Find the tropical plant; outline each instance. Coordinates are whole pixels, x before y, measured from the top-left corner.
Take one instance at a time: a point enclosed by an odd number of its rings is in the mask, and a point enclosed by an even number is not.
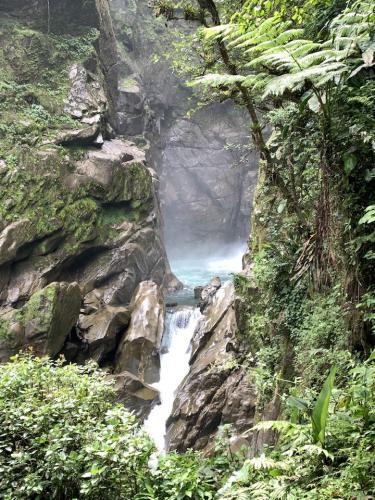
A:
[[[62,360],[56,363],[28,355],[15,357],[10,363],[0,366],[0,497],[8,500],[20,498],[83,498],[98,499],[132,498],[145,488],[145,476],[149,473],[147,463],[153,448],[151,441],[138,425],[134,416],[113,403],[113,385],[106,375],[92,364],[82,367],[74,365],[64,365]]]

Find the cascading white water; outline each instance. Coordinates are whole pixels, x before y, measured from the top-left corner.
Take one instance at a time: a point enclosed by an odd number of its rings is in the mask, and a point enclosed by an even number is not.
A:
[[[162,346],[160,381],[153,386],[160,391],[161,404],[154,407],[144,425],[159,450],[164,450],[165,446],[165,442],[166,422],[171,413],[175,396],[175,392],[179,385],[187,374],[189,369],[190,349],[190,343],[201,314],[198,308],[188,307],[184,307],[171,313],[167,313],[165,329],[163,337]]]

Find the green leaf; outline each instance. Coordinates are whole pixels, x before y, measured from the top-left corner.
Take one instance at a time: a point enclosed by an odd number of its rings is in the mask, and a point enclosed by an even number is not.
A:
[[[349,175],[354,169],[357,164],[357,158],[355,154],[351,152],[346,152],[348,153],[344,153],[343,157],[344,165],[344,170],[347,175]]]
[[[286,199],[282,199],[277,208],[277,211],[280,215],[283,212],[287,204],[287,200]]]
[[[312,422],[313,437],[314,443],[320,442],[323,446],[325,441],[325,432],[328,415],[329,404],[331,396],[335,378],[336,372],[336,367],[332,367],[332,368],[326,380],[323,385],[323,387],[314,406],[311,418]]]
[[[366,208],[365,213],[359,221],[358,223],[361,225],[364,224],[369,224],[375,222],[375,205],[371,205]]]
[[[300,398],[298,398],[294,396],[290,396],[287,401],[287,404],[292,407],[298,408],[299,410],[308,411],[309,407],[308,408],[308,403],[304,400]]]

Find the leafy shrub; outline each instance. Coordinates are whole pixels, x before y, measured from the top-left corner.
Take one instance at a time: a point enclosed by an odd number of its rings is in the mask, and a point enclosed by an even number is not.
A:
[[[217,489],[217,481],[218,479],[213,462],[206,459],[200,454],[192,451],[190,451],[182,455],[175,453],[170,453],[161,459],[154,471],[154,483],[153,494],[148,498],[158,500],[173,500],[193,498],[194,499],[212,499]]]
[[[119,406],[113,406],[113,387],[104,374],[93,365],[82,367],[71,365],[63,366],[62,362],[54,363],[46,359],[37,359],[30,356],[14,357],[11,363],[0,366],[0,497],[8,500],[20,498],[55,498],[60,499],[75,498],[104,499],[132,498],[141,491],[145,484],[144,476],[149,473],[147,464],[153,445],[147,436],[139,427],[134,417]]]
[[[327,425],[324,446],[314,444],[314,434],[316,429],[312,428],[309,414],[310,410],[306,412],[302,403],[299,407],[305,412],[305,424],[287,421],[262,422],[255,427],[260,430],[274,429],[282,433],[278,445],[267,453],[245,461],[241,469],[234,473],[218,493],[218,498],[227,500],[257,498],[284,499],[299,499],[364,498],[368,495],[373,495],[375,486],[375,353],[364,363],[354,366],[348,375],[349,382],[347,388],[334,390],[331,397],[326,385],[332,383],[333,373],[329,376],[315,406],[315,412],[320,411],[320,417]],[[328,420],[322,399],[327,403],[331,399]]]

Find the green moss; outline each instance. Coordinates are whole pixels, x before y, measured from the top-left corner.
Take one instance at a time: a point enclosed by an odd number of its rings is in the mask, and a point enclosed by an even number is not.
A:
[[[5,159],[16,152],[20,144],[34,146],[55,137],[58,131],[69,128],[74,128],[78,125],[69,115],[63,114],[64,103],[70,87],[69,70],[73,63],[86,60],[94,54],[93,43],[98,35],[97,30],[87,30],[78,36],[47,34],[27,27],[15,21],[0,24],[0,125],[0,157]]]
[[[67,147],[57,146],[52,142],[63,130],[77,128],[77,122],[64,112],[64,102],[70,89],[69,70],[73,63],[86,60],[94,54],[93,44],[99,33],[95,30],[86,30],[77,35],[46,34],[15,21],[0,22],[0,158],[5,160],[7,170],[1,169],[0,219],[8,223],[24,218],[32,221],[36,239],[58,232],[57,245],[68,253],[72,253],[90,241],[106,242],[118,235],[112,228],[125,220],[136,222],[149,212],[152,199],[152,177],[142,163],[133,163],[118,181],[118,200],[128,200],[128,207],[107,208],[90,197],[93,189],[90,185],[72,187],[69,182],[69,175],[75,172],[75,162],[84,158],[86,149],[82,147]],[[45,255],[56,248],[48,239],[45,245],[41,244],[35,251]]]
[[[10,323],[8,320],[0,319],[0,340],[8,340],[10,337]]]
[[[132,200],[133,203],[138,203],[140,205],[147,202],[152,196],[152,178],[149,171],[144,166],[142,163],[133,162],[127,168],[127,175],[124,184],[124,199]]]
[[[27,303],[20,312],[19,318],[22,325],[26,325],[37,318],[38,324],[38,328],[41,330],[45,330],[49,327],[53,313],[53,304],[56,299],[57,293],[56,285],[52,284],[41,290],[40,290],[33,294]]]

